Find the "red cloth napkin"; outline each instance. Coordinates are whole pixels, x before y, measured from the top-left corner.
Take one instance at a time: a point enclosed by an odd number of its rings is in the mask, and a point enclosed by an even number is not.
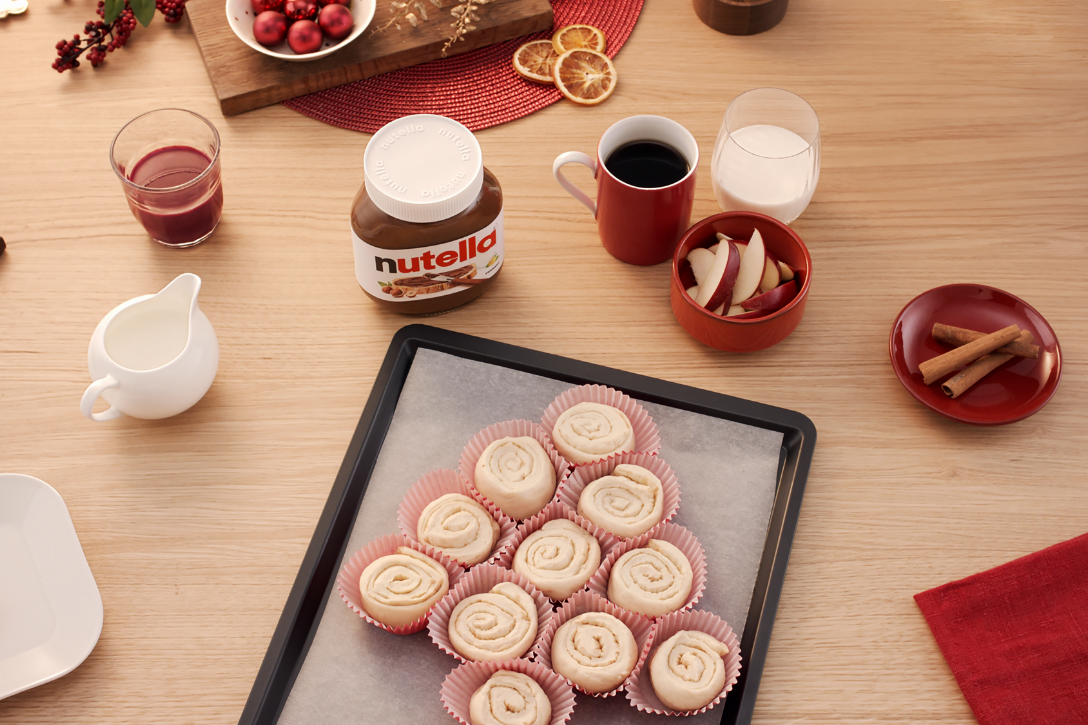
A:
[[[914,597],[980,725],[1088,725],[1088,533],[981,573],[918,594]]]

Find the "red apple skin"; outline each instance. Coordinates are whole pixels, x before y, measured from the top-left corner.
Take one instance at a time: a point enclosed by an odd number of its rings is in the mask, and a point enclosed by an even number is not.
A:
[[[311,20],[299,20],[292,24],[288,31],[287,38],[288,45],[297,54],[308,54],[320,50],[323,40],[323,35],[319,25]]]
[[[774,311],[770,310],[764,310],[754,310],[740,314],[727,317],[724,319],[735,320],[743,320],[756,319],[773,314]]]
[[[685,259],[680,263],[678,271],[683,289],[687,290],[692,287],[697,286],[697,281],[691,266],[689,262]]]
[[[729,240],[729,257],[726,270],[705,308],[712,311],[730,299],[739,272],[741,260],[739,251],[733,242]]]
[[[775,311],[785,306],[797,296],[799,290],[795,281],[790,281],[762,294],[750,298],[741,302],[742,307],[749,310]]]

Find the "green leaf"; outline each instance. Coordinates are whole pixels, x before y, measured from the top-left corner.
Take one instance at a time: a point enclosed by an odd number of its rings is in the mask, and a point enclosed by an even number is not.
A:
[[[104,22],[109,24],[115,21],[119,16],[124,7],[124,0],[105,0],[104,13]]]
[[[141,25],[147,27],[153,19],[155,11],[155,0],[129,0],[129,4],[132,10],[134,15]]]

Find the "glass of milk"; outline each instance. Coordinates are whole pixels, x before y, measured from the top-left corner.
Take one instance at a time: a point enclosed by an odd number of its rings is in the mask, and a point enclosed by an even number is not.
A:
[[[728,105],[712,158],[712,181],[717,200],[724,211],[750,211],[766,214],[788,224],[798,217],[808,205],[816,188],[820,169],[819,123],[815,111],[803,98],[788,91],[771,88],[760,88],[743,93]]]

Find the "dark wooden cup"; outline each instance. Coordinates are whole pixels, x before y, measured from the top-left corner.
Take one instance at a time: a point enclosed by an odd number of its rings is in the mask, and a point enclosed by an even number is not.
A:
[[[786,12],[788,0],[693,0],[695,12],[703,23],[720,32],[735,35],[753,35],[769,30],[777,25],[783,18]]]

